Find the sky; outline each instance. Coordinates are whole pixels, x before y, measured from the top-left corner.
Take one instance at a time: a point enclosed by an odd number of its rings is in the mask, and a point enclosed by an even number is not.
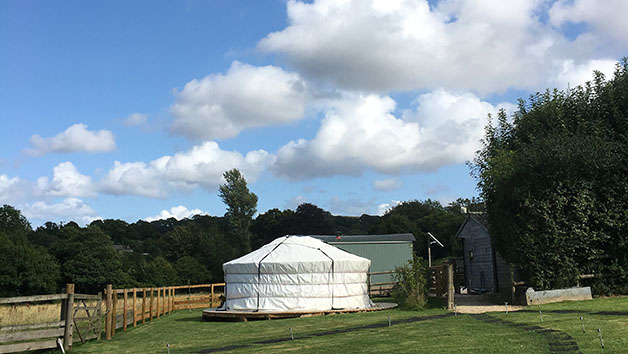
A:
[[[628,0],[454,0],[428,1],[420,0],[210,1],[53,1],[5,0],[0,2],[0,203],[18,207],[32,224],[75,221],[83,226],[96,219],[148,220],[204,214],[222,216],[226,208],[217,193],[224,172],[237,167],[244,175],[251,191],[257,194],[260,214],[272,208],[294,209],[301,203],[310,202],[336,215],[380,214],[400,201],[433,199],[446,204],[458,198],[479,195],[466,163],[480,149],[488,114],[516,111],[517,100],[548,88],[566,89],[590,81],[594,69],[611,78],[616,62],[628,53]]]

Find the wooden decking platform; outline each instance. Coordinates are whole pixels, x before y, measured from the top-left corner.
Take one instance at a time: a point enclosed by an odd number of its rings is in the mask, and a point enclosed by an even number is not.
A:
[[[264,311],[242,311],[220,310],[216,308],[210,308],[203,311],[203,320],[208,321],[225,320],[240,321],[291,318],[302,317],[319,316],[333,314],[339,314],[359,312],[368,312],[384,310],[394,308],[398,306],[396,303],[383,303],[374,303],[373,306],[367,308],[353,309],[333,309],[321,311],[302,311],[286,312]]]

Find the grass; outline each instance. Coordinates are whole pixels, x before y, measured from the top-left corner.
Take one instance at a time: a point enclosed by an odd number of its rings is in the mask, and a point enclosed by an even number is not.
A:
[[[173,313],[152,323],[128,329],[126,333],[119,331],[112,341],[93,341],[83,345],[78,344],[73,347],[72,353],[167,353],[166,344],[170,344],[171,353],[207,352],[223,348],[228,353],[296,352],[301,353],[347,353],[364,352],[389,353],[412,352],[441,353],[549,353],[548,337],[541,333],[499,323],[488,323],[470,315],[453,316],[442,308],[442,303],[431,301],[427,309],[419,312],[396,309],[377,312],[347,314],[283,320],[240,322],[202,322],[200,310],[184,310]],[[628,315],[595,314],[601,312],[619,311],[628,312],[628,297],[542,305],[543,319],[541,324],[537,305],[527,312],[489,313],[490,318],[531,325],[537,325],[561,331],[574,338],[583,353],[609,353],[628,352]],[[606,348],[601,350],[596,328],[602,328]],[[582,333],[579,316],[585,317],[586,333]],[[427,317],[424,321],[403,322],[415,317]],[[295,340],[290,340],[289,328],[293,329]],[[393,326],[388,328],[388,315],[393,322]],[[358,328],[370,325],[380,326],[375,328]]]

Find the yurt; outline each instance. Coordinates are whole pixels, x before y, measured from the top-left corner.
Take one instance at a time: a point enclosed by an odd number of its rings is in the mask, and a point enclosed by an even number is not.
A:
[[[246,255],[223,264],[223,269],[226,283],[225,300],[222,310],[245,311],[317,311],[366,308],[371,305],[367,287],[367,275],[370,265],[370,260],[346,252],[309,236],[283,236]]]

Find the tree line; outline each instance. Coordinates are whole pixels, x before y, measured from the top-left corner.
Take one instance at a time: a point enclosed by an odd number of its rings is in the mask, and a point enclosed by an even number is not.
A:
[[[465,216],[460,213],[460,205],[469,206],[478,200],[460,199],[446,206],[431,200],[422,201],[414,200],[401,203],[382,216],[363,215],[359,217],[336,216],[313,204],[303,203],[294,210],[271,209],[252,218],[254,214],[243,210],[256,207],[257,198],[234,198],[237,202],[249,206],[239,209],[234,205],[229,205],[224,217],[198,215],[180,220],[173,218],[148,222],[141,220],[134,223],[111,219],[97,220],[82,228],[74,222],[60,223],[47,222],[34,230],[20,211],[9,205],[0,207],[0,296],[10,296],[52,293],[60,290],[63,284],[71,282],[82,292],[94,293],[101,290],[107,282],[117,287],[143,287],[214,282],[223,282],[222,264],[283,235],[345,235],[399,233],[411,232],[416,236],[415,253],[425,258],[426,250],[425,231],[440,236],[446,248],[433,250],[434,259],[460,255],[460,248],[454,237]],[[241,185],[231,190],[241,194],[253,194],[240,183],[245,179],[238,173],[231,171],[232,179],[227,178],[226,186],[233,182]],[[114,245],[126,245],[132,252],[114,250]],[[227,189],[220,187],[219,195],[228,195]]]

